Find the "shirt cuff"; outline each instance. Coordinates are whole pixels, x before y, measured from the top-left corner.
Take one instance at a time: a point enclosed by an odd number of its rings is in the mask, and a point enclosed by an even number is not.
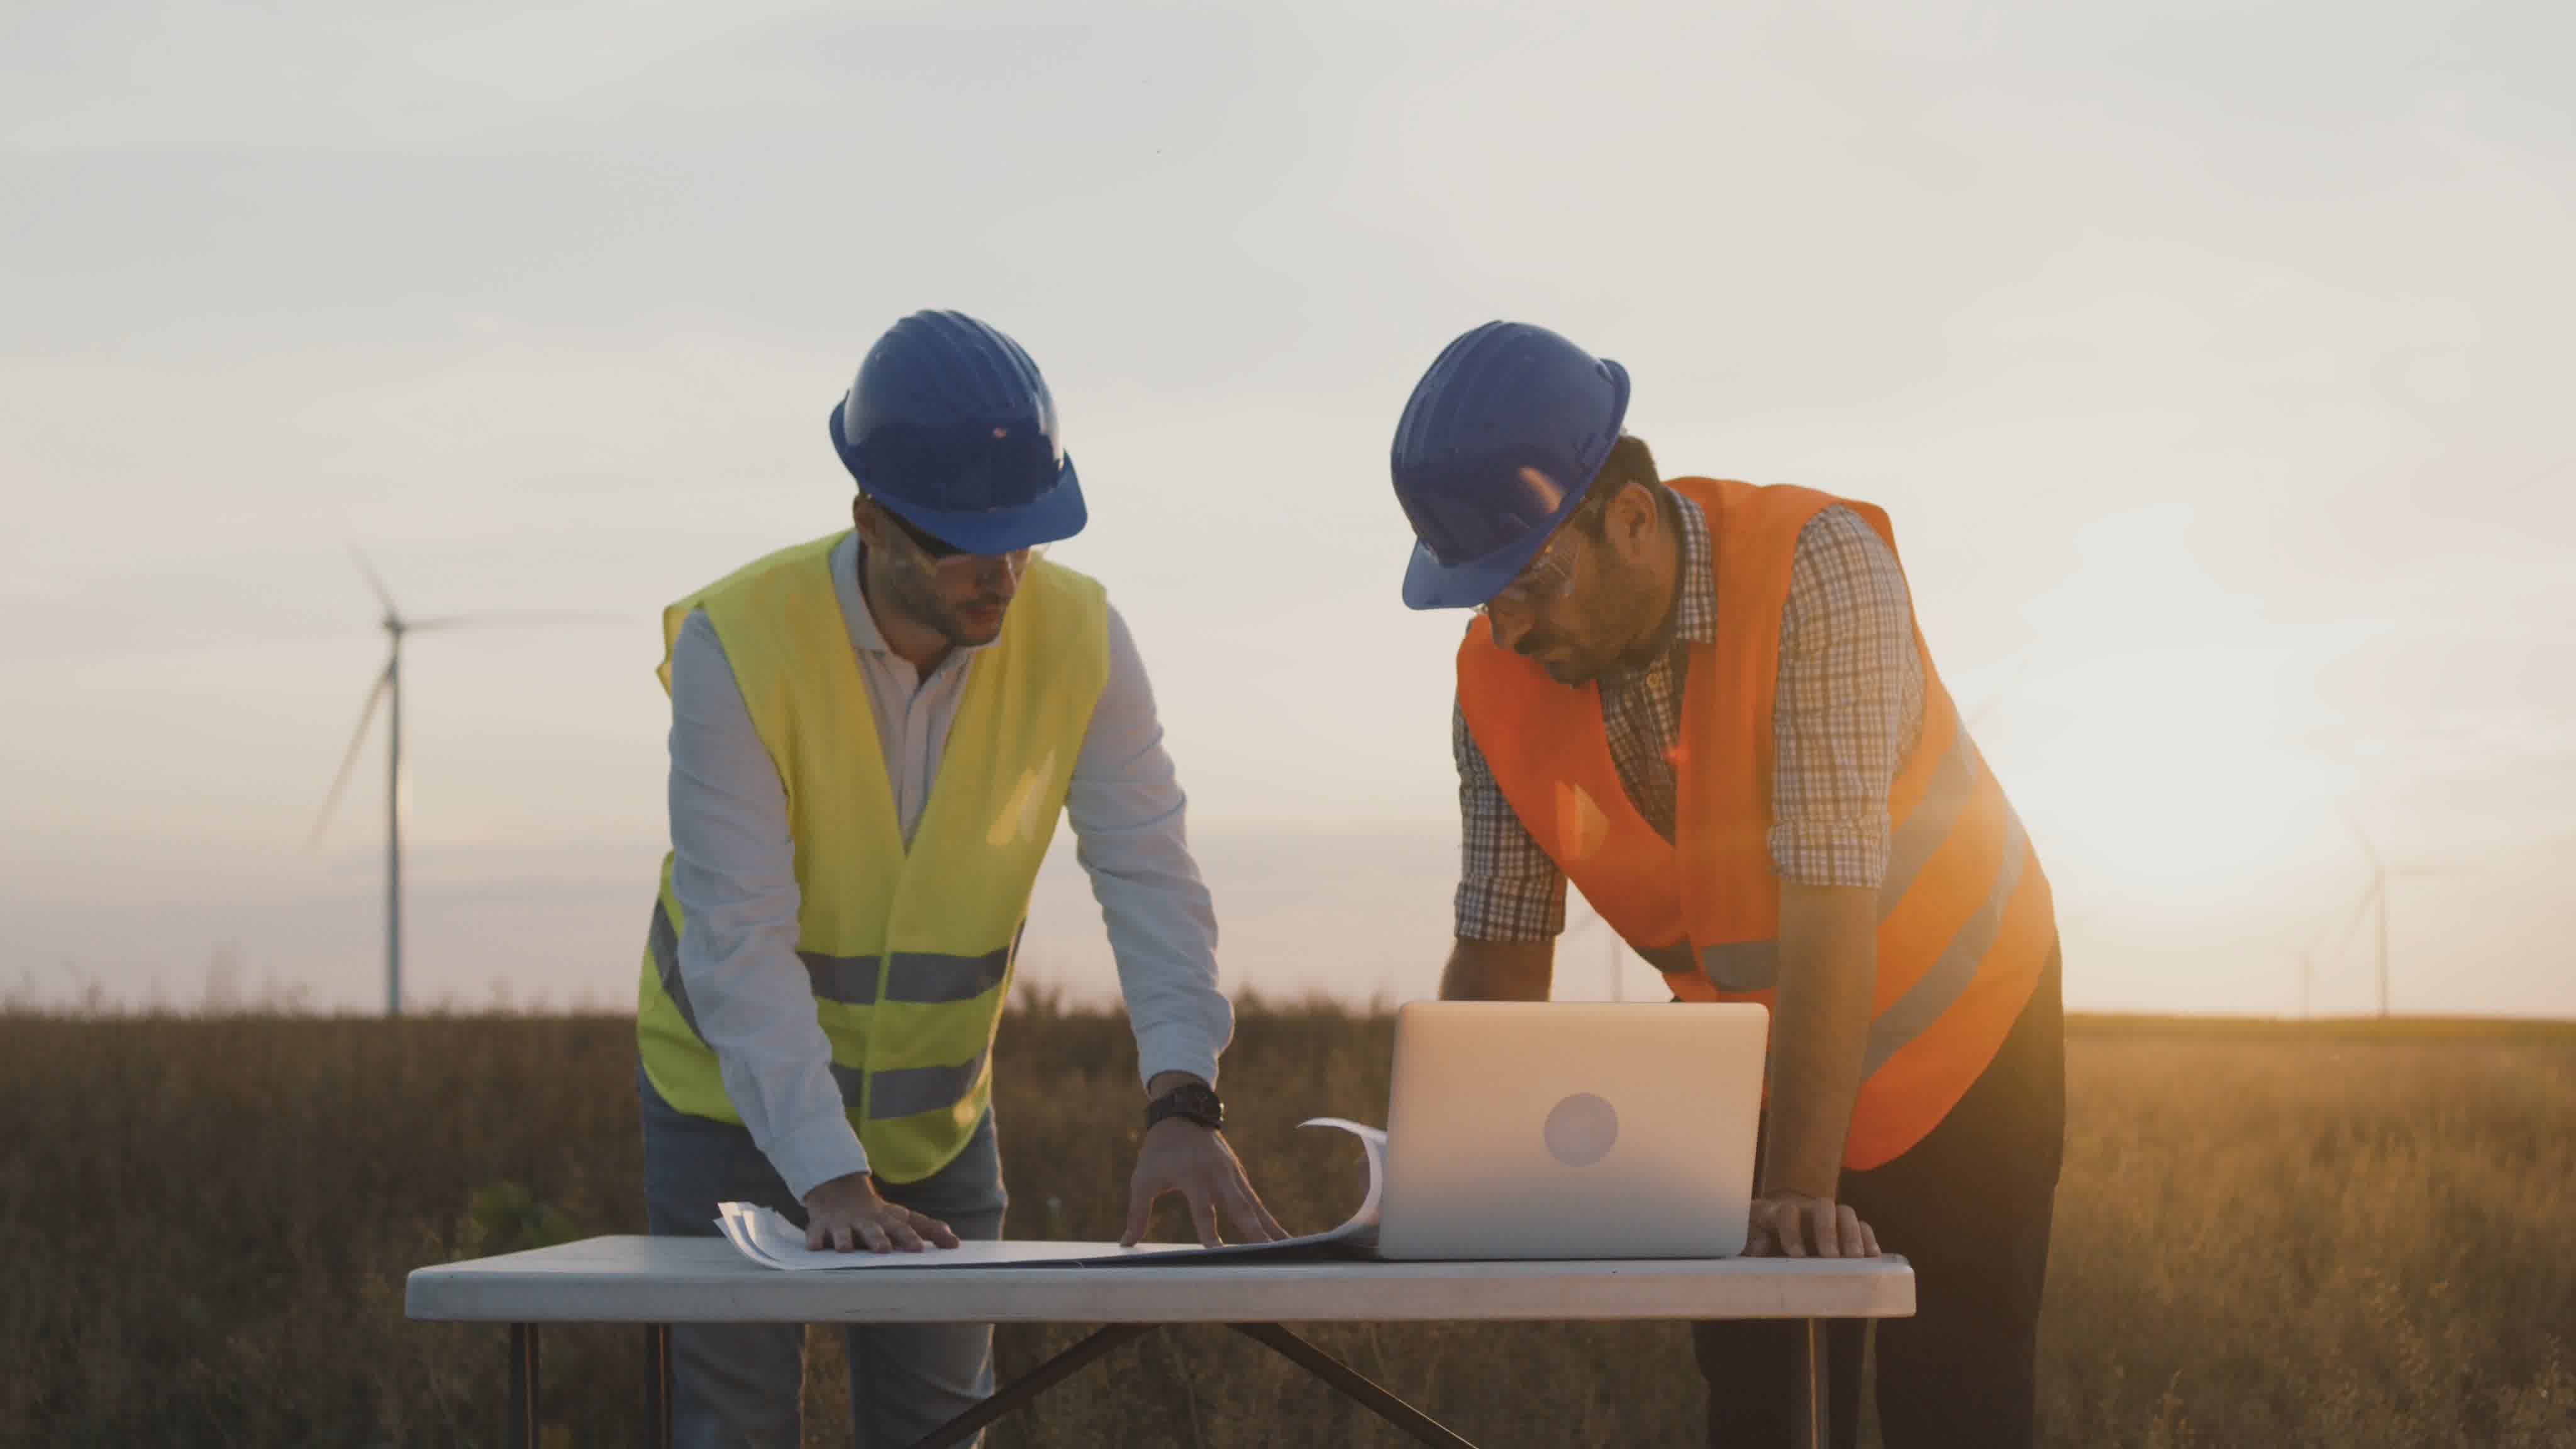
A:
[[[1154,1027],[1138,1034],[1140,1080],[1149,1083],[1162,1072],[1183,1072],[1199,1078],[1213,1087],[1217,1082],[1218,1058],[1216,1051],[1200,1034],[1183,1025],[1173,1024]]]
[[[865,1151],[846,1117],[836,1114],[810,1122],[774,1142],[766,1154],[793,1196],[801,1202],[811,1190],[822,1183],[869,1169]]]
[[[1461,879],[1453,899],[1454,931],[1460,939],[1512,942],[1552,941],[1563,932],[1566,918],[1566,895],[1561,877],[1557,881],[1534,888],[1526,884],[1495,879]]]
[[[1776,874],[1792,883],[1820,887],[1878,887],[1884,883],[1890,851],[1890,832],[1883,819],[1876,829],[1836,822],[1784,821],[1775,823],[1766,840]]]

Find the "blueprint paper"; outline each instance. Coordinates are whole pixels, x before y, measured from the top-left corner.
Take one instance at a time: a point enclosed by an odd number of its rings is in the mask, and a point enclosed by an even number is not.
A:
[[[1365,1150],[1367,1180],[1363,1201],[1349,1218],[1333,1229],[1268,1243],[1225,1244],[1212,1249],[1193,1243],[1143,1243],[1129,1249],[1114,1242],[1035,1240],[968,1241],[955,1248],[926,1248],[919,1252],[845,1252],[807,1249],[804,1231],[772,1209],[742,1202],[719,1203],[718,1226],[726,1239],[749,1260],[764,1267],[793,1271],[1060,1265],[1097,1266],[1125,1263],[1235,1261],[1365,1252],[1375,1244],[1383,1188],[1386,1140],[1383,1130],[1341,1118],[1316,1118],[1300,1125],[1344,1130],[1359,1140]]]

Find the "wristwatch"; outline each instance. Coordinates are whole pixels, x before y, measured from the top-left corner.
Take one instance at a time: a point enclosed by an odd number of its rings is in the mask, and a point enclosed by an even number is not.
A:
[[[1165,1093],[1148,1104],[1147,1121],[1148,1128],[1168,1118],[1177,1116],[1214,1130],[1223,1128],[1223,1110],[1221,1098],[1211,1087],[1199,1082],[1188,1082]]]

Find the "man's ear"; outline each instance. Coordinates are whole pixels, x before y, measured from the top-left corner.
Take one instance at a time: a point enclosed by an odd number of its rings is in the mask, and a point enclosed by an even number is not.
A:
[[[1631,484],[1622,487],[1614,497],[1608,511],[1608,523],[1611,535],[1625,554],[1633,555],[1641,552],[1660,524],[1660,514],[1652,489]]]

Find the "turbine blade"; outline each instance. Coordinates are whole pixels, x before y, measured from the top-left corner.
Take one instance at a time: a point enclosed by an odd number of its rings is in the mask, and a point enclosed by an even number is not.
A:
[[[317,845],[332,813],[348,782],[378,707],[390,688],[393,675],[393,666],[390,660],[379,676],[365,703],[359,722],[308,840],[308,851]]]
[[[2507,486],[2488,501],[2492,503],[2509,501],[2535,489],[2554,476],[2576,466],[2576,454],[2569,454],[2528,474]]]
[[[2329,939],[2339,948],[2364,918],[2370,906],[2380,892],[2380,882],[2375,875],[2373,881],[2359,896],[2350,915],[2330,938],[2321,938],[2320,945]]]
[[[387,588],[374,567],[354,541],[344,535],[344,542],[351,556],[365,577],[389,617],[397,616],[398,612]]]
[[[405,632],[475,628],[505,628],[574,623],[631,623],[629,616],[606,611],[564,610],[514,610],[443,616],[405,622]]]

